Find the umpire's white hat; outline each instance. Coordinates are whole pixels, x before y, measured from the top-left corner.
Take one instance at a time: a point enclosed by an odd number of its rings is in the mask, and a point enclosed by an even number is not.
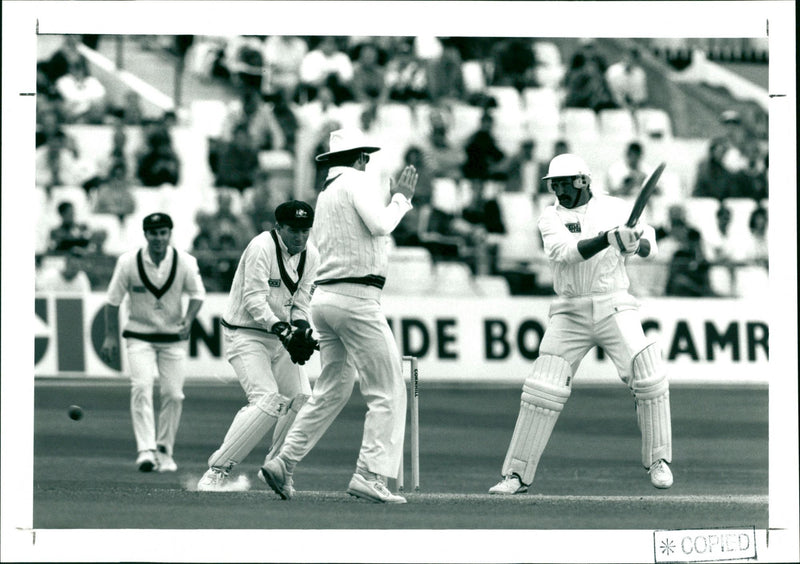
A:
[[[318,162],[324,162],[329,160],[333,156],[345,153],[353,153],[358,152],[371,153],[380,150],[380,147],[367,145],[365,137],[361,130],[354,128],[343,128],[331,132],[329,142],[329,151],[316,156],[315,159]]]

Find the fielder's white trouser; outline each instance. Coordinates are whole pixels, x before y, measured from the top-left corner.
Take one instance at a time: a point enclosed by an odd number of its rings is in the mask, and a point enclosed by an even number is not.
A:
[[[539,356],[523,388],[521,407],[511,444],[504,463],[503,475],[514,472],[520,475],[524,484],[531,484],[540,458],[562,408],[570,394],[571,378],[590,349],[595,346],[601,346],[614,364],[620,377],[631,389],[636,399],[637,419],[642,435],[642,461],[646,468],[659,457],[671,462],[671,430],[667,378],[656,345],[647,340],[642,328],[636,300],[625,291],[596,297],[558,298],[551,307],[549,323],[540,345]]]
[[[259,331],[223,328],[226,357],[235,371],[249,403],[237,413],[219,449],[212,454],[208,461],[209,466],[228,468],[243,461],[276,423],[287,417],[293,418],[297,411],[289,408],[294,404],[302,405],[311,392],[310,384],[303,368],[292,363],[289,355],[277,337]],[[284,424],[276,432],[276,439],[281,442],[285,433]]]
[[[162,445],[171,456],[182,412],[183,388],[185,377],[185,361],[187,353],[187,342],[163,343],[153,343],[134,338],[127,338],[126,346],[131,377],[131,400],[130,405],[133,427],[138,451],[147,450],[155,450],[157,445]],[[155,376],[159,375],[160,395],[160,406],[157,431],[155,421],[153,403],[153,388]]]
[[[334,293],[318,286],[311,301],[312,318],[320,341],[322,370],[310,398],[298,414],[279,455],[291,463],[299,462],[316,444],[350,398],[357,374],[359,377],[360,389],[368,408],[357,466],[386,477],[396,477],[398,473],[405,429],[406,391],[401,368],[401,359],[393,336],[377,299],[358,298]]]

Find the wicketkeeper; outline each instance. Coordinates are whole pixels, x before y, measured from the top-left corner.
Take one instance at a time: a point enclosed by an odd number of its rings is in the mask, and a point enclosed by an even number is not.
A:
[[[559,202],[545,209],[538,222],[546,254],[550,260],[557,297],[551,306],[549,322],[531,373],[524,382],[518,418],[502,469],[503,479],[488,491],[493,494],[509,495],[525,492],[532,483],[539,461],[559,415],[570,396],[572,379],[582,360],[593,346],[602,347],[614,363],[620,377],[632,393],[642,437],[642,462],[656,488],[669,488],[673,482],[671,470],[671,420],[667,377],[659,348],[644,335],[639,314],[639,302],[628,292],[629,282],[625,266],[629,256],[652,257],[657,251],[654,229],[648,225],[625,226],[630,206],[623,200],[606,195],[593,195],[590,188],[591,174],[584,161],[574,154],[563,154],[552,159],[545,180]]]
[[[221,445],[208,459],[209,468],[197,485],[198,491],[225,491],[231,470],[251,452],[274,426],[272,446],[265,462],[279,449],[294,418],[311,393],[311,388],[303,367],[313,353],[317,344],[309,320],[309,304],[314,277],[319,263],[319,256],[315,246],[307,244],[315,213],[309,204],[294,200],[279,205],[275,211],[277,228],[260,234],[250,241],[241,258],[234,276],[226,310],[222,322],[226,359],[233,366],[249,403],[237,413]]]

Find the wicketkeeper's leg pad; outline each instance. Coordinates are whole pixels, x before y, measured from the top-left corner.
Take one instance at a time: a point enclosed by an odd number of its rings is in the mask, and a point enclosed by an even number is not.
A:
[[[228,470],[238,463],[242,461],[263,438],[287,410],[289,403],[289,398],[274,392],[261,395],[256,401],[241,409],[234,418],[222,444],[219,449],[212,454],[208,461],[210,467],[219,467]]]
[[[302,406],[306,403],[310,396],[306,394],[298,394],[291,399],[286,411],[278,420],[275,427],[272,444],[265,460],[264,464],[274,457],[280,450],[284,442],[290,428]]]
[[[659,458],[671,463],[672,453],[671,420],[668,383],[665,366],[656,343],[652,343],[639,352],[633,359],[633,373],[631,388],[635,398],[638,424],[642,435],[642,464],[648,469]]]
[[[528,485],[532,483],[539,461],[549,439],[558,417],[571,393],[572,368],[566,360],[552,355],[542,355],[534,363],[532,372],[524,383],[521,398],[520,410],[509,448],[503,466],[503,475],[517,474],[523,484]]]

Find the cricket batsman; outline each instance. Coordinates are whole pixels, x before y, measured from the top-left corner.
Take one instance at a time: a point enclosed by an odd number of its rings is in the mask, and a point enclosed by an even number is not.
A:
[[[272,448],[265,461],[280,447],[294,418],[311,393],[309,381],[302,366],[312,355],[317,344],[310,323],[309,303],[312,285],[319,261],[317,249],[307,241],[314,221],[314,212],[310,204],[292,199],[275,208],[276,228],[258,235],[250,242],[241,257],[234,276],[226,310],[222,322],[226,358],[233,368],[249,402],[235,416],[221,445],[208,459],[208,469],[197,484],[198,491],[226,491],[232,486],[228,479],[234,466],[242,462],[274,426]]]
[[[629,282],[625,265],[629,256],[654,257],[657,251],[654,229],[647,225],[624,226],[630,208],[624,200],[606,195],[592,195],[591,174],[584,160],[573,153],[553,157],[544,180],[559,202],[544,209],[538,223],[546,253],[552,268],[556,298],[550,308],[548,326],[541,342],[539,355],[523,385],[519,414],[502,469],[502,480],[488,491],[492,494],[509,495],[526,492],[533,481],[538,464],[560,413],[570,396],[572,379],[582,360],[593,346],[602,347],[614,363],[620,378],[632,391],[642,440],[642,463],[656,488],[670,488],[674,480],[670,468],[672,444],[668,381],[658,345],[646,338],[641,324],[638,301],[628,292]]]

